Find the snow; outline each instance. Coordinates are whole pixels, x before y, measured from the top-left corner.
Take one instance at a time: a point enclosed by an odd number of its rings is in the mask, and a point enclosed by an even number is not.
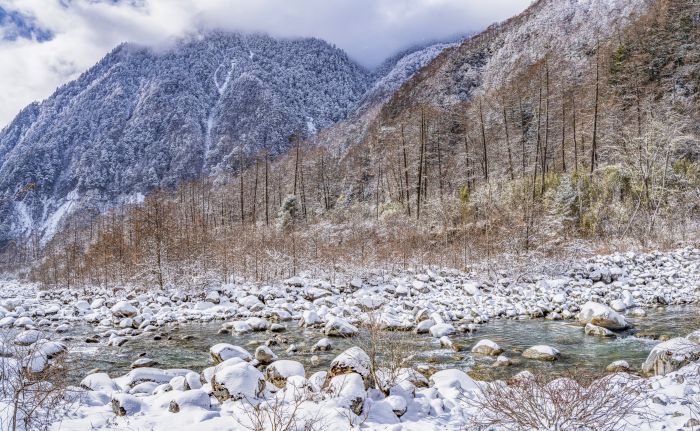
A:
[[[672,252],[599,256],[572,266],[550,283],[550,276],[534,276],[526,281],[501,280],[481,289],[479,298],[465,294],[461,287],[468,283],[487,286],[474,275],[439,269],[417,273],[400,271],[376,278],[364,276],[357,291],[341,290],[348,280],[333,282],[302,275],[299,282],[307,286],[320,285],[330,294],[309,301],[302,289],[287,289],[282,281],[262,287],[253,283],[236,282],[219,290],[221,303],[235,304],[234,309],[219,305],[207,310],[194,309],[209,291],[182,293],[155,290],[134,295],[129,289],[115,291],[97,288],[86,292],[59,289],[40,293],[35,286],[12,281],[0,281],[0,305],[2,312],[26,326],[42,328],[50,316],[50,325],[105,325],[97,332],[105,337],[98,346],[102,349],[108,334],[125,340],[151,333],[131,328],[117,330],[120,320],[113,318],[111,307],[125,300],[137,310],[133,320],[143,319],[159,331],[169,331],[169,322],[188,323],[218,319],[226,329],[255,317],[269,323],[274,309],[287,310],[294,322],[301,322],[305,311],[313,310],[320,324],[340,317],[359,326],[369,322],[371,317],[387,315],[414,328],[426,321],[441,321],[459,331],[479,331],[479,325],[473,322],[512,318],[512,326],[538,306],[545,316],[581,309],[596,311],[590,315],[611,316],[608,304],[628,292],[637,307],[654,307],[660,294],[670,304],[698,303],[700,250],[684,249]],[[399,425],[410,430],[462,429],[475,412],[462,403],[465,397],[479,397],[479,388],[493,383],[475,381],[461,369],[444,369],[429,375],[423,367],[373,370],[373,375],[388,393],[380,392],[370,376],[372,364],[368,355],[357,345],[344,350],[324,369],[305,378],[305,366],[284,354],[284,346],[273,347],[282,358],[265,367],[252,359],[246,349],[225,342],[211,347],[210,353],[225,361],[201,371],[140,368],[121,376],[98,373],[85,377],[80,385],[90,390],[81,396],[75,414],[65,417],[60,429],[178,429],[187,428],[202,431],[235,428],[235,418],[243,414],[244,397],[256,405],[271,406],[276,402],[293,403],[295,393],[309,395],[300,411],[323,415],[333,429],[348,430],[351,423],[375,431]],[[654,390],[643,406],[659,417],[647,422],[636,416],[629,417],[630,428],[644,430],[679,429],[692,417],[687,402],[700,392],[697,370],[700,359],[695,336],[688,327],[689,336],[658,344],[651,352],[647,370],[663,372],[640,381]],[[590,280],[589,263],[599,267],[619,265],[627,275],[610,284]],[[60,343],[40,339],[36,346],[45,353],[34,358],[39,369],[51,364],[50,356],[61,353]],[[428,293],[414,292],[411,298],[396,295],[396,286],[411,284],[415,279],[423,282]],[[298,343],[303,357],[322,335],[321,328],[309,329],[309,339]],[[361,298],[382,297],[382,306],[370,313],[360,309]],[[552,356],[559,352],[543,344],[532,349],[540,355]],[[499,347],[508,341],[475,340],[475,346]],[[616,361],[610,372],[628,371],[630,363]],[[117,409],[124,407],[127,417],[114,417],[112,398]],[[552,300],[559,292],[568,292],[564,303]],[[337,340],[336,346],[352,345],[355,339]],[[256,334],[259,341],[284,334]],[[97,305],[86,314],[75,311],[85,309],[85,303]],[[221,335],[243,343],[244,337]],[[437,342],[425,335],[427,346]],[[332,354],[316,353],[326,361]],[[13,337],[24,330],[12,327]],[[511,362],[501,355],[495,362]],[[665,405],[652,401],[657,396]]]
[[[330,318],[325,325],[324,334],[328,336],[343,337],[353,336],[358,334],[359,332],[358,328],[341,318],[335,317]]]
[[[81,381],[80,386],[88,389],[94,391],[109,393],[117,391],[120,389],[119,385],[111,379],[107,373],[95,373],[87,376]]]
[[[360,374],[364,378],[368,376],[370,371],[370,358],[361,348],[354,346],[343,352],[334,359],[333,360],[330,365],[331,374],[336,375],[343,374],[349,371]]]
[[[305,377],[305,371],[304,366],[300,362],[289,360],[277,360],[269,365],[266,369],[266,376],[272,383],[286,381],[289,377],[296,376]]]
[[[110,310],[115,317],[133,317],[138,313],[138,309],[129,303],[125,301],[118,301]]]
[[[471,349],[472,353],[475,353],[492,356],[498,356],[503,351],[498,344],[490,340],[485,339],[480,341]]]
[[[523,352],[523,357],[533,359],[549,361],[557,359],[560,355],[560,352],[556,349],[550,346],[544,345],[538,345],[530,347]]]
[[[647,373],[654,373],[658,375],[664,375],[676,370],[692,362],[700,360],[700,346],[688,339],[679,337],[661,343],[655,346],[642,366],[642,370]]]
[[[64,201],[41,223],[40,230],[43,232],[39,243],[43,246],[54,236],[61,222],[67,214],[71,212],[79,198],[78,190],[74,190],[67,194]]]
[[[213,378],[212,384],[216,395],[221,401],[230,399],[237,400],[241,399],[252,400],[262,395],[265,388],[264,378],[261,372],[247,362],[243,362],[228,366],[216,372]]]
[[[37,330],[26,330],[21,332],[15,336],[14,340],[15,344],[23,346],[27,346],[32,344],[38,341],[41,337],[41,333]]]
[[[430,327],[429,331],[432,336],[436,338],[440,338],[444,336],[448,336],[455,333],[455,329],[453,325],[448,323],[443,323],[441,324],[437,324]]]
[[[629,326],[624,317],[606,305],[591,301],[590,301],[583,305],[579,314],[579,321],[582,323],[591,323],[597,326],[612,330],[621,330],[626,328]]]
[[[479,388],[476,382],[464,372],[456,369],[449,369],[439,371],[432,375],[429,380],[431,386],[437,389],[441,392],[445,393],[446,397],[454,399],[460,397],[464,391],[473,391]]]
[[[225,343],[220,343],[215,345],[210,348],[210,355],[218,362],[223,362],[229,359],[234,358],[239,358],[248,361],[252,360],[252,355],[244,349],[240,347]]]
[[[144,367],[138,368],[131,371],[121,379],[116,382],[121,386],[128,387],[133,387],[140,383],[147,382],[153,382],[158,384],[169,383],[174,376],[174,372],[169,372],[165,370],[161,370],[156,368]]]

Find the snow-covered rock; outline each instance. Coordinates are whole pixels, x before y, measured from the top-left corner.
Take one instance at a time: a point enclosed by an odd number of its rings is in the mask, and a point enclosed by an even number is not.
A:
[[[430,386],[436,388],[441,394],[447,398],[455,399],[460,397],[466,391],[471,391],[478,390],[478,385],[472,378],[462,371],[454,369],[447,369],[436,372],[429,378]]]
[[[264,377],[262,373],[247,362],[241,362],[225,367],[215,373],[212,380],[212,387],[214,396],[221,402],[231,399],[236,400],[243,399],[252,400],[261,396],[266,387]]]
[[[294,376],[298,376],[305,377],[305,371],[304,367],[300,362],[289,360],[279,360],[270,364],[265,371],[265,376],[270,382],[279,387],[284,387],[289,377]]]
[[[260,364],[265,365],[270,364],[277,360],[277,356],[268,346],[262,345],[257,347],[254,353],[254,357]]]
[[[498,344],[492,341],[487,339],[481,340],[471,349],[472,353],[490,356],[497,356],[501,354],[503,350]]]
[[[584,328],[584,332],[586,335],[604,337],[615,337],[615,333],[605,328],[589,323],[587,323]]]
[[[692,362],[700,360],[700,346],[686,338],[673,338],[673,339],[663,342],[655,346],[649,354],[642,366],[642,371],[649,374],[665,375],[682,367]]]
[[[443,323],[441,324],[437,324],[430,327],[429,331],[432,336],[436,338],[440,338],[444,336],[448,336],[455,333],[455,329],[453,325],[448,323]]]
[[[360,374],[354,373],[343,373],[345,374],[336,375],[331,378],[328,387],[328,391],[332,396],[341,400],[341,405],[350,410],[357,415],[362,414],[365,399],[367,395],[363,378]]]
[[[589,301],[581,308],[578,318],[581,323],[590,323],[611,330],[622,330],[628,328],[629,326],[625,318],[606,305],[597,302]]]
[[[550,346],[544,345],[537,345],[529,348],[525,350],[521,355],[526,358],[531,359],[546,361],[553,361],[558,359],[561,353],[556,349]]]
[[[354,346],[339,354],[330,364],[329,377],[332,378],[339,375],[351,373],[356,373],[362,376],[362,378],[367,378],[370,372],[371,362],[369,357],[361,348]]]
[[[329,338],[322,338],[312,346],[311,351],[312,352],[321,352],[330,351],[332,348],[332,344]]]
[[[142,401],[138,397],[123,393],[118,393],[113,395],[111,402],[113,412],[118,416],[131,416],[142,411],[145,407]]]
[[[85,389],[93,391],[98,391],[102,392],[111,393],[120,390],[120,387],[111,379],[107,373],[95,373],[87,376],[81,381],[80,386]]]
[[[169,405],[169,411],[172,413],[179,413],[184,410],[195,409],[203,409],[207,410],[211,408],[211,400],[209,395],[206,391],[199,389],[192,389],[184,392],[171,401]]]
[[[138,309],[126,301],[118,301],[110,310],[112,315],[118,318],[128,318],[136,316],[138,313]]]
[[[225,343],[220,343],[211,347],[209,352],[215,363],[220,363],[225,361],[231,358],[237,357],[243,359],[244,361],[248,361],[252,360],[252,356],[246,350],[241,347]]]
[[[324,330],[324,334],[327,336],[348,337],[357,335],[359,332],[358,328],[351,324],[345,320],[340,318],[334,317],[329,320],[326,324]]]

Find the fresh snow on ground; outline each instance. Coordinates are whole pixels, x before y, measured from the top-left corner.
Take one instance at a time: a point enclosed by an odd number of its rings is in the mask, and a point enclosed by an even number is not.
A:
[[[42,334],[59,334],[59,328],[77,324],[94,326],[98,343],[125,344],[134,337],[176,323],[221,320],[223,328],[233,332],[232,343],[213,344],[209,351],[212,365],[204,370],[160,369],[147,358],[134,358],[133,370],[122,376],[84,370],[78,404],[54,429],[239,430],[250,429],[265,411],[281,417],[295,418],[300,430],[324,423],[323,429],[416,430],[463,430],[478,413],[469,400],[480,399],[482,389],[497,384],[477,381],[460,369],[431,370],[401,368],[398,372],[375,368],[368,352],[357,346],[339,352],[326,370],[311,373],[280,350],[263,345],[255,349],[235,344],[236,332],[284,330],[283,324],[299,324],[333,336],[354,336],[363,325],[374,322],[389,330],[411,330],[439,338],[442,345],[451,344],[450,333],[476,330],[479,324],[492,320],[533,318],[566,319],[613,332],[628,326],[625,314],[643,316],[645,307],[700,302],[700,250],[688,248],[670,252],[628,253],[594,257],[574,265],[554,278],[543,274],[512,278],[503,272],[496,280],[445,269],[418,271],[376,272],[337,281],[303,275],[265,287],[241,282],[210,288],[207,292],[163,291],[133,292],[128,289],[47,290],[14,281],[0,281],[0,332],[15,335],[3,345],[3,364],[20,364],[35,372],[54,366],[56,359],[66,354],[66,346]],[[700,393],[698,328],[687,328],[688,337],[669,340],[654,347],[644,365],[646,387],[651,388],[640,403],[646,415],[633,414],[626,418],[627,429],[655,430],[689,428],[699,411]],[[562,353],[543,342],[522,353],[539,360],[555,360]],[[502,348],[493,341],[483,340],[474,347],[474,354],[498,356]],[[608,367],[622,382],[628,381],[629,363],[617,361]],[[13,349],[32,349],[17,362],[10,357]],[[318,343],[313,349],[328,350],[333,338]],[[499,355],[497,365],[507,366],[511,359]]]

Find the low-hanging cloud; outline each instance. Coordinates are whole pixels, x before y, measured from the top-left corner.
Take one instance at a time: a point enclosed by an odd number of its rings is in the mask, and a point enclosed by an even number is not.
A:
[[[115,46],[124,41],[160,46],[188,34],[194,34],[214,28],[245,31],[262,31],[277,36],[312,36],[324,39],[347,51],[351,57],[371,68],[396,51],[414,44],[476,31],[515,14],[527,7],[529,0],[369,0],[0,0],[0,127],[8,124],[21,108],[34,101],[48,97],[57,87],[77,77]]]

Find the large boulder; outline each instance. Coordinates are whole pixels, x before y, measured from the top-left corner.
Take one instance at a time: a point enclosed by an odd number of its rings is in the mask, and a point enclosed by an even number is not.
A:
[[[326,324],[324,330],[325,335],[329,336],[346,337],[356,336],[359,332],[358,328],[351,324],[345,320],[340,318],[334,317],[329,320]]]
[[[648,374],[664,375],[679,369],[692,362],[700,360],[700,345],[694,343],[686,338],[673,338],[673,339],[660,343],[652,349],[642,367],[642,371]]]
[[[615,333],[605,328],[589,323],[587,323],[584,329],[585,334],[590,336],[607,337],[615,337]]]
[[[578,317],[579,322],[586,324],[588,323],[611,330],[623,330],[629,327],[629,326],[625,318],[608,306],[597,302],[589,301],[582,307]]]
[[[357,415],[361,415],[363,410],[364,404],[367,394],[362,376],[356,373],[349,373],[336,376],[330,379],[327,390],[331,396],[341,399],[341,405],[347,408]]]
[[[129,303],[125,301],[119,301],[110,310],[113,315],[118,318],[130,318],[135,316],[138,314],[138,310],[134,306]]]
[[[544,345],[536,345],[525,350],[522,354],[523,357],[530,359],[540,360],[547,361],[554,361],[558,359],[561,353],[556,349],[550,346]]]
[[[300,362],[289,360],[279,360],[270,364],[265,371],[265,378],[276,386],[280,387],[284,387],[289,377],[294,376],[298,376],[305,377],[305,371],[304,367]]]
[[[226,361],[228,359],[236,357],[243,359],[244,361],[248,361],[252,360],[252,355],[244,349],[240,347],[225,343],[220,343],[211,347],[209,352],[216,364]]]
[[[472,349],[472,353],[489,356],[497,356],[503,353],[503,349],[496,343],[492,341],[487,339],[483,339],[478,342]]]
[[[370,373],[371,361],[368,355],[360,348],[356,346],[353,346],[340,354],[330,363],[329,379],[339,375],[354,373],[361,375],[363,379],[366,379]]]
[[[252,400],[261,396],[265,389],[266,385],[263,374],[253,366],[247,362],[240,362],[233,365],[225,367],[215,373],[212,379],[212,383],[213,395],[221,402],[231,399],[235,401],[242,399]]]
[[[444,336],[448,336],[455,333],[455,329],[453,325],[448,323],[440,323],[434,325],[430,327],[429,331],[432,336],[436,338],[440,338]]]

